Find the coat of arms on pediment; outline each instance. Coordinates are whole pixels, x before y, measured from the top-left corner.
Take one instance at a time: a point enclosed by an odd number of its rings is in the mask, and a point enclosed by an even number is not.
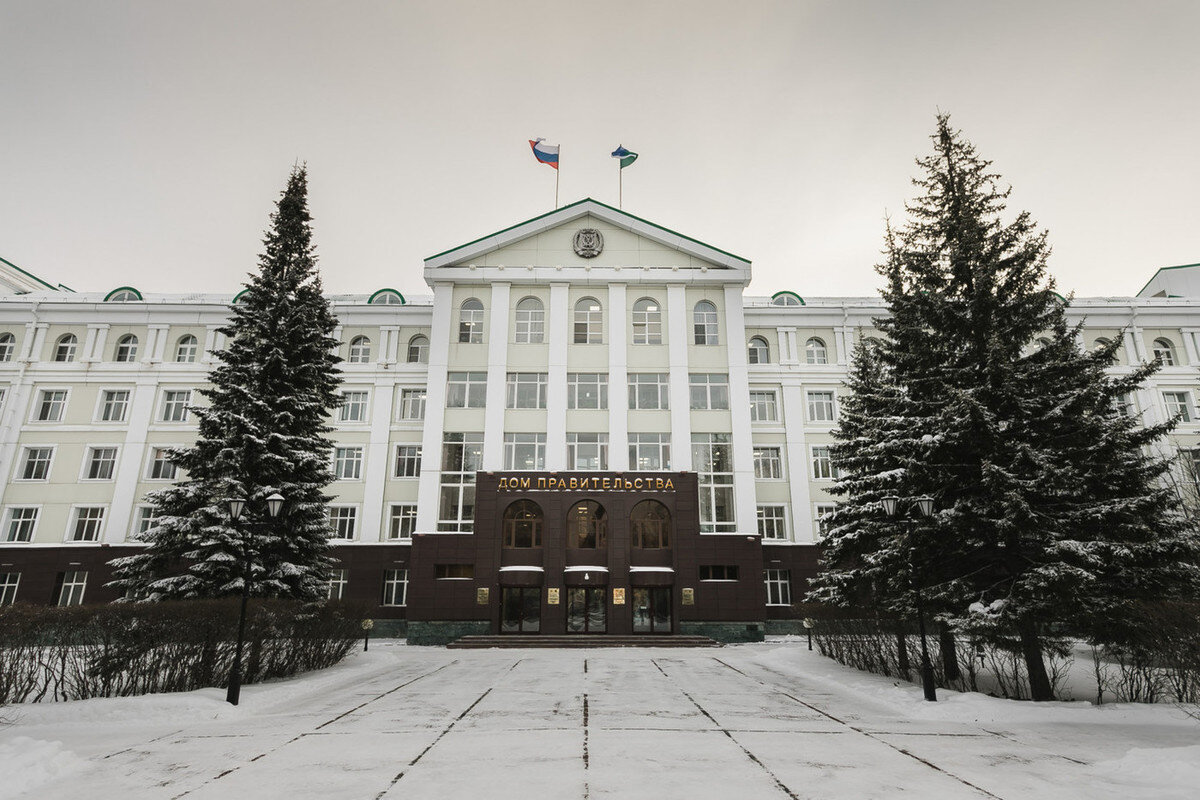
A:
[[[573,239],[573,248],[575,253],[582,258],[593,258],[599,255],[603,249],[603,237],[599,230],[591,228],[584,228],[576,232]]]

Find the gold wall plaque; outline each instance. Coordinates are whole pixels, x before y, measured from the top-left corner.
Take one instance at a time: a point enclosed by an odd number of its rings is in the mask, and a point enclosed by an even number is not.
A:
[[[625,603],[626,592],[625,588],[613,588],[613,605],[624,605]]]
[[[482,587],[477,589],[477,604],[482,605],[487,605],[489,602],[490,589],[486,587]]]
[[[558,605],[560,602],[560,588],[547,588],[547,605]]]
[[[694,588],[682,588],[682,605],[689,606],[694,605]]]

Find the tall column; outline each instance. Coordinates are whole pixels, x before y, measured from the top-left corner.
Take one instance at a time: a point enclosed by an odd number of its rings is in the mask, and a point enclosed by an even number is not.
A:
[[[145,352],[142,360],[149,363],[160,363],[164,360],[168,337],[169,325],[156,324],[148,326],[148,334]]]
[[[1187,357],[1187,364],[1194,365],[1200,363],[1200,357],[1198,357],[1196,343],[1194,336],[1195,330],[1186,328],[1181,330],[1181,335],[1185,352]]]
[[[22,349],[19,360],[26,362],[38,360],[42,352],[49,323],[28,323]]]
[[[785,441],[792,523],[792,537],[794,541],[808,542],[817,540],[817,532],[813,529],[808,450],[804,426],[806,421],[803,390],[800,385],[784,383],[781,402],[786,433]]]
[[[569,300],[568,283],[557,282],[550,284],[550,302],[546,333],[549,351],[548,368],[546,469],[550,471],[566,469],[567,354],[570,337]]]
[[[744,311],[742,304],[742,286],[728,285],[724,287],[725,315],[727,329],[731,431],[734,477],[734,497],[737,528],[738,533],[753,534],[757,532],[756,493],[753,459],[753,443],[750,417],[747,354],[745,346]]]
[[[850,329],[845,326],[835,327],[836,364],[843,365],[849,363],[849,349],[852,345],[853,339],[851,334],[848,336]]]
[[[398,359],[398,350],[399,326],[381,326],[380,331],[380,336],[381,342],[378,360],[382,365],[388,365],[396,363]]]
[[[488,350],[488,362],[486,395],[484,441],[482,461],[484,470],[503,470],[503,443],[506,399],[507,351],[507,338],[509,327],[511,282],[493,282],[491,286]]]
[[[369,444],[367,448],[366,463],[370,467],[364,476],[364,493],[362,511],[361,540],[366,541],[382,541],[385,537],[383,533],[383,504],[386,482],[392,468],[391,455],[389,451],[391,419],[395,393],[395,380],[389,377],[376,380],[373,392]]]
[[[669,373],[669,396],[671,420],[671,448],[672,469],[690,472],[693,468],[691,442],[689,373],[688,366],[689,321],[690,315],[686,300],[686,286],[677,284],[667,286],[667,318]]]
[[[430,533],[436,531],[442,458],[442,443],[444,432],[448,355],[451,327],[453,285],[449,283],[435,283],[432,320],[430,334],[429,368],[428,372],[426,414],[422,444],[422,466],[418,487],[418,514],[416,524],[416,533]]]
[[[782,327],[777,327],[778,355],[778,363],[783,364],[793,364],[797,363],[797,359],[793,339],[795,329]]]
[[[627,359],[627,286],[622,283],[609,284],[608,295],[609,319],[609,373],[608,378],[609,394],[608,403],[609,415],[609,468],[614,471],[623,471],[629,469],[627,391],[628,374]]]

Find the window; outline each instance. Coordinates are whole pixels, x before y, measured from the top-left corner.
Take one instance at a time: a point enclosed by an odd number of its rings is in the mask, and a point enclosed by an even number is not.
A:
[[[569,373],[567,377],[568,409],[608,409],[608,373]]]
[[[363,454],[363,447],[359,446],[334,448],[334,474],[336,479],[343,480],[359,480],[362,476]]]
[[[364,364],[369,363],[371,355],[371,340],[366,336],[360,336],[353,337],[349,344],[347,362],[353,364]]]
[[[507,548],[532,548],[541,546],[541,535],[544,519],[542,510],[537,503],[527,500],[519,500],[509,505],[503,515],[503,546]]]
[[[105,422],[121,422],[125,421],[131,394],[130,390],[105,390],[101,392],[100,421]]]
[[[669,510],[660,502],[653,500],[643,500],[635,505],[630,514],[631,544],[632,548],[649,549],[664,549],[670,547],[671,531],[671,516]]]
[[[540,343],[544,342],[545,320],[545,314],[543,304],[539,299],[532,297],[526,297],[519,301],[516,307],[516,328],[515,339],[516,343]]]
[[[819,503],[815,505],[814,528],[814,533],[818,538],[822,538],[829,534],[829,523],[826,517],[834,512],[836,505],[832,503]]]
[[[810,391],[806,394],[808,418],[810,422],[832,422],[835,416],[834,403],[834,393],[830,391]]]
[[[382,606],[405,606],[408,582],[408,571],[404,569],[389,569],[384,571]]]
[[[138,337],[132,334],[125,334],[118,339],[115,350],[114,357],[114,361],[124,363],[131,363],[136,360],[138,347]]]
[[[692,434],[693,467],[698,474],[701,527],[701,533],[731,532],[735,529],[732,460],[729,434]]]
[[[483,343],[484,309],[483,304],[474,297],[464,302],[460,308],[458,343]]]
[[[5,524],[3,542],[31,542],[36,525],[39,511],[38,507],[9,507]]]
[[[44,421],[57,422],[62,420],[67,400],[67,390],[57,389],[53,390],[42,390],[39,395],[36,417],[37,421]]]
[[[425,417],[427,392],[425,388],[409,389],[402,390],[401,395],[400,418],[404,420],[423,420]]]
[[[748,364],[770,364],[769,350],[769,346],[766,340],[762,337],[757,336],[750,339],[748,349]]]
[[[176,478],[177,467],[170,459],[170,448],[152,448],[147,476],[148,480],[172,480]]]
[[[395,467],[393,476],[397,478],[418,477],[420,472],[422,449],[420,445],[397,445]]]
[[[197,337],[189,334],[179,338],[175,351],[175,363],[192,363],[196,361],[198,353],[199,345]]]
[[[738,581],[738,569],[737,565],[699,565],[699,579],[702,581]]]
[[[442,470],[439,503],[438,531],[469,533],[473,531],[475,492],[475,474],[482,464],[483,434],[446,432],[443,439]]]
[[[449,580],[474,579],[474,564],[435,564],[435,579],[440,580]]]
[[[547,384],[547,373],[509,372],[507,376],[506,393],[506,407],[512,409],[525,409],[546,408]]]
[[[1094,349],[1101,350],[1105,349],[1111,345],[1112,342],[1109,338],[1101,337],[1095,340],[1093,344]],[[1048,339],[1039,339],[1040,344],[1041,342],[1043,347],[1049,346],[1050,343]]]
[[[808,339],[805,344],[806,364],[822,365],[828,363],[827,350],[825,343],[822,339],[814,337]]]
[[[4,606],[13,605],[16,598],[20,577],[20,573],[11,572],[9,573],[0,573],[0,606]]]
[[[786,606],[791,604],[790,579],[790,571],[781,569],[765,569],[764,578],[767,600],[766,604],[770,606]]]
[[[504,436],[504,468],[508,470],[545,470],[546,444],[546,435],[529,433],[511,433]]]
[[[357,518],[357,508],[353,506],[330,506],[327,511],[328,515],[328,525],[331,531],[330,538],[340,540],[354,540]]]
[[[15,350],[15,338],[12,333],[6,332],[0,335],[0,362],[8,362],[12,360]]]
[[[629,463],[631,469],[641,471],[652,471],[669,470],[671,466],[670,434],[664,433],[634,433],[629,435]]]
[[[166,390],[163,395],[164,399],[161,420],[165,422],[188,422],[188,409],[191,399],[191,390]]]
[[[757,526],[760,537],[765,541],[778,541],[787,540],[786,512],[784,505],[757,505]]]
[[[772,304],[778,306],[799,306],[803,303],[794,293],[785,290],[775,294],[772,299]]]
[[[376,305],[404,305],[405,301],[402,295],[394,290],[386,289],[381,289],[369,298],[368,303]]]
[[[417,504],[394,504],[390,506],[389,523],[389,539],[395,540],[400,539],[410,539],[415,531],[417,516]]]
[[[811,451],[812,455],[812,478],[818,480],[830,480],[836,478],[836,473],[832,464],[831,455],[829,446],[814,446]]]
[[[117,452],[117,448],[110,446],[88,447],[84,480],[112,480],[114,475]]]
[[[715,305],[708,301],[701,301],[696,304],[693,313],[694,341],[695,345],[715,345],[719,344],[718,335],[718,329],[717,310]]]
[[[577,470],[607,470],[608,435],[601,433],[568,433],[567,438],[568,460],[568,469]]]
[[[345,422],[365,422],[367,418],[368,391],[342,391],[342,403],[339,410],[339,420]]]
[[[135,516],[134,530],[132,538],[135,540],[144,540],[149,531],[157,524],[158,518],[157,510],[153,506],[145,505],[136,507]]]
[[[54,447],[26,447],[19,474],[19,480],[43,481],[48,479],[51,464],[54,451]]]
[[[423,335],[418,335],[411,338],[407,350],[407,363],[428,363],[429,357],[429,339]]]
[[[101,506],[79,506],[74,509],[74,515],[68,538],[71,541],[99,541],[104,517],[105,508]]]
[[[484,408],[486,401],[486,392],[487,372],[448,372],[447,377],[447,395],[446,404],[448,408]]]
[[[1181,423],[1189,423],[1193,421],[1195,416],[1192,410],[1191,403],[1190,392],[1183,391],[1179,392],[1164,392],[1163,395],[1166,407],[1168,417],[1173,417],[1178,416]]]
[[[669,409],[669,386],[667,373],[632,373],[627,376],[629,396],[629,408],[641,410],[659,409],[664,410]]]
[[[753,458],[754,470],[756,479],[771,480],[783,479],[781,452],[781,447],[756,447],[753,451]]]
[[[720,410],[729,408],[729,397],[728,376],[724,374],[691,374],[689,378],[690,388],[690,407],[694,410]]]
[[[77,348],[77,337],[73,334],[67,334],[60,337],[57,342],[53,360],[56,362],[74,362]]]
[[[602,344],[603,332],[603,315],[602,308],[598,300],[588,297],[580,300],[575,304],[574,311],[573,342],[579,344]]]
[[[633,338],[632,343],[636,345],[657,344],[662,344],[662,314],[660,304],[655,300],[648,298],[642,298],[634,303],[632,314],[633,330]]]
[[[1175,349],[1172,343],[1168,340],[1164,338],[1154,340],[1152,349],[1153,357],[1161,362],[1165,366],[1172,366],[1176,365]]]
[[[348,570],[343,568],[331,569],[328,587],[327,598],[330,600],[343,600],[348,582]]]
[[[143,299],[139,291],[131,287],[121,287],[108,295],[105,299],[106,302],[135,302]]]
[[[750,418],[752,422],[764,422],[769,421],[773,422],[778,420],[777,398],[775,391],[751,391],[749,395],[750,399]]]
[[[1125,392],[1115,396],[1113,402],[1115,411],[1122,417],[1131,417],[1137,412],[1132,393]]]
[[[593,548],[607,547],[607,517],[605,509],[596,501],[586,500],[577,503],[568,510],[566,522],[566,540],[568,549]]]
[[[55,602],[59,606],[69,606],[82,605],[86,588],[88,571],[69,571],[58,574],[58,589]]]

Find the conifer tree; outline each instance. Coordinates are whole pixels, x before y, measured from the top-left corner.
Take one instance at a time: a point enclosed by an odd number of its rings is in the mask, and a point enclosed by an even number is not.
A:
[[[143,553],[115,560],[115,585],[137,600],[221,596],[241,593],[244,558],[251,564],[251,592],[256,595],[317,599],[322,596],[331,564],[323,489],[331,482],[328,414],[339,404],[336,341],[330,336],[336,324],[318,278],[308,209],[306,168],[296,167],[271,218],[257,272],[252,274],[221,332],[228,338],[225,350],[214,352],[216,363],[210,374],[211,387],[198,391],[209,403],[189,409],[200,419],[196,444],[172,452],[171,461],[185,472],[182,481],[149,496],[157,519],[144,538],[148,545]],[[226,501],[233,496],[248,499],[242,520],[231,526]],[[277,491],[286,498],[280,515],[272,520],[266,512],[264,499]]]

